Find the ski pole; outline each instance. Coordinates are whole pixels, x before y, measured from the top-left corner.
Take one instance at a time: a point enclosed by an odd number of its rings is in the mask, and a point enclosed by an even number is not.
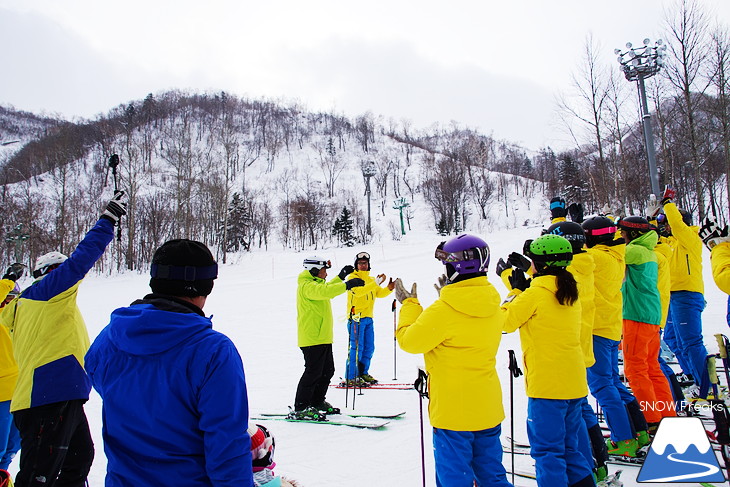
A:
[[[397,361],[396,344],[397,346],[396,331],[396,305],[397,301],[395,298],[392,303],[393,321],[393,337],[394,351],[393,355],[394,359],[394,374],[393,381],[397,380],[397,367],[396,365]]]
[[[521,376],[522,372],[519,367],[513,350],[508,350],[509,358],[510,384],[510,426],[511,462],[512,482],[514,485],[515,479],[515,464],[514,441],[514,378]]]
[[[723,334],[715,334],[719,350],[720,358],[722,359],[728,388],[730,389],[730,372],[728,369],[728,353],[726,339]]]
[[[112,171],[114,182],[114,193],[115,195],[119,192],[117,166],[119,165],[119,158],[117,154],[113,154],[109,157],[108,164]],[[121,218],[120,216],[117,225],[117,240],[121,243]]]
[[[350,309],[350,313],[348,321],[348,350],[345,375],[345,380],[346,400],[345,407],[349,406],[348,405],[349,388],[350,382],[349,384],[348,374],[351,366],[350,361],[350,350],[351,336],[352,330],[354,326],[353,318],[354,310],[354,305]],[[353,382],[353,396],[354,394],[354,380]]]
[[[418,371],[418,376],[414,384],[414,388],[419,394],[419,406],[420,428],[421,452],[422,482],[423,487],[427,486],[426,485],[425,460],[425,445],[424,432],[423,409],[423,397],[428,398],[428,391],[427,382],[428,376],[426,372],[419,368]]]

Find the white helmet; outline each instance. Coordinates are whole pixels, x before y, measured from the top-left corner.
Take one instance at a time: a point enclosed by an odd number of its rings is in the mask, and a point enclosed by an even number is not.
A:
[[[33,278],[38,278],[43,276],[62,263],[67,260],[67,256],[57,251],[53,251],[39,257],[36,261],[33,273]]]
[[[304,259],[303,263],[303,267],[308,270],[326,268],[331,268],[331,262],[324,258],[317,256],[311,256]]]

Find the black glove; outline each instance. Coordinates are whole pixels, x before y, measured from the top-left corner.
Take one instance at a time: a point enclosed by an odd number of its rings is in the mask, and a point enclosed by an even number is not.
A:
[[[345,265],[338,274],[339,278],[344,281],[348,275],[354,272],[354,267],[351,265]]]
[[[515,267],[522,272],[526,272],[530,269],[531,265],[531,261],[521,254],[513,252],[508,256],[507,262],[511,265]]]
[[[530,285],[530,280],[527,279],[524,273],[518,270],[512,273],[509,278],[509,282],[513,289],[518,289],[524,292]]]
[[[4,275],[3,274],[2,279],[8,279],[13,281],[17,281],[21,277],[24,275],[25,265],[20,263],[14,263],[7,268]]]
[[[501,258],[500,258],[496,266],[496,272],[499,277],[501,277],[502,273],[506,270],[511,268],[511,265],[506,262]]]
[[[706,218],[703,225],[699,231],[699,235],[707,247],[710,251],[717,244],[730,241],[728,237],[729,231],[726,225],[722,230],[715,221]]]
[[[571,203],[568,207],[568,212],[570,216],[572,221],[578,223],[582,223],[584,214],[583,207],[581,203]]]
[[[353,278],[345,282],[346,286],[346,289],[349,290],[353,288],[354,287],[359,287],[364,286],[365,283],[363,279],[358,278]]]
[[[565,200],[561,197],[553,197],[550,202],[550,209],[552,218],[566,217],[566,204]]]
[[[101,217],[109,220],[114,224],[118,223],[120,217],[126,214],[126,208],[127,204],[124,200],[125,193],[122,191],[117,191],[111,200],[107,204],[105,210],[102,214]]]

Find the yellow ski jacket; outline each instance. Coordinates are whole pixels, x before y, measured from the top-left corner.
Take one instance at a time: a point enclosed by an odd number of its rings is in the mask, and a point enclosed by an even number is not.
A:
[[[455,431],[477,431],[494,427],[502,422],[504,415],[501,386],[496,370],[496,354],[500,345],[503,319],[500,312],[500,295],[486,277],[476,277],[444,286],[438,300],[424,310],[415,298],[406,299],[402,305],[396,336],[401,349],[410,353],[423,353],[428,374],[429,406],[429,415],[432,426]]]
[[[0,326],[0,402],[8,401],[12,399],[18,376],[18,367],[13,354],[13,347],[10,335],[6,327]],[[15,283],[11,280],[7,279],[0,279],[0,301],[4,300],[13,288]]]
[[[595,309],[593,335],[617,341],[621,340],[623,322],[622,313],[623,299],[621,290],[625,272],[625,243],[614,245],[606,245],[600,244],[586,250],[594,257],[595,267]]]
[[[685,225],[678,207],[673,203],[668,203],[663,206],[673,236],[668,239],[673,248],[673,252],[670,261],[671,285],[671,291],[688,291],[704,293],[704,285],[702,273],[702,253],[703,243],[698,234],[698,227]]]
[[[566,269],[573,274],[573,275],[578,284],[579,298],[581,309],[581,346],[583,353],[586,368],[592,366],[595,362],[595,358],[593,352],[593,332],[595,313],[595,283],[594,274],[596,266],[592,255],[587,252],[581,252],[574,255],[570,265]]]
[[[370,271],[359,271],[355,270],[349,277],[359,278],[366,282],[364,286],[352,288],[348,293],[347,308],[348,317],[354,306],[354,314],[359,313],[361,318],[366,317],[373,318],[373,310],[376,298],[384,298],[391,294],[392,291],[386,287],[381,287],[370,274]]]
[[[716,245],[712,250],[711,255],[711,267],[714,280],[718,287],[724,292],[730,294],[730,241]]]
[[[533,278],[530,287],[523,292],[513,290],[503,304],[502,309],[505,317],[504,330],[509,333],[519,329],[525,372],[526,392],[528,397],[548,399],[574,399],[585,397],[588,393],[586,370],[581,342],[581,305],[579,299],[573,306],[561,305],[556,298],[557,280],[556,276],[546,275]]]

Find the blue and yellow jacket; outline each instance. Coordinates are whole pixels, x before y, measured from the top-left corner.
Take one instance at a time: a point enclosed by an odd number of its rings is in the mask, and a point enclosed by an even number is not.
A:
[[[10,401],[14,393],[18,375],[18,367],[14,357],[12,341],[7,328],[0,326],[0,402]],[[0,279],[0,301],[5,299],[10,291],[14,288],[15,283],[11,280],[5,279]]]
[[[384,298],[391,294],[392,291],[386,287],[381,287],[370,274],[370,271],[362,271],[356,270],[347,278],[360,278],[365,282],[365,286],[355,287],[348,292],[347,307],[347,311],[348,317],[354,306],[354,314],[359,313],[361,318],[367,317],[373,318],[373,311],[376,298]]]
[[[432,427],[457,431],[477,431],[497,426],[504,418],[501,386],[496,370],[496,355],[500,344],[503,319],[499,310],[500,296],[486,277],[476,277],[447,285],[441,290],[439,299],[424,310],[415,298],[406,299],[401,309],[396,335],[399,345],[404,351],[416,354],[423,352],[427,371],[429,375],[428,386],[430,396],[429,415]]]
[[[730,294],[730,242],[725,242],[717,245],[712,249],[711,256],[711,266],[714,280],[718,287],[724,292]]]
[[[623,319],[655,325],[660,325],[662,315],[661,300],[658,288],[658,259],[654,250],[658,240],[658,234],[653,231],[649,231],[626,244],[625,258],[626,264],[626,276],[622,287],[623,307]]]
[[[88,399],[91,386],[84,368],[84,356],[89,346],[89,337],[83,318],[76,302],[78,288],[82,280],[102,254],[114,235],[114,225],[102,217],[86,235],[69,258],[58,267],[23,291],[20,296],[5,307],[0,315],[0,322],[9,329],[19,372],[16,390],[11,403],[11,412],[57,402],[78,399]]]
[[[526,379],[526,395],[531,398],[554,399],[575,399],[585,397],[588,393],[585,362],[581,341],[581,311],[580,299],[572,306],[560,304],[556,298],[557,278],[551,275],[533,277],[529,288],[522,292],[514,289],[501,307],[505,318],[504,331],[509,333],[519,329]]]
[[[147,485],[188,485],[226,487],[253,486],[248,419],[248,403],[246,381],[241,359],[235,346],[228,337],[212,329],[212,321],[198,308],[184,301],[167,296],[153,294],[112,312],[110,322],[99,334],[86,355],[86,368],[94,387],[103,399],[103,434],[107,465],[106,486]]]

